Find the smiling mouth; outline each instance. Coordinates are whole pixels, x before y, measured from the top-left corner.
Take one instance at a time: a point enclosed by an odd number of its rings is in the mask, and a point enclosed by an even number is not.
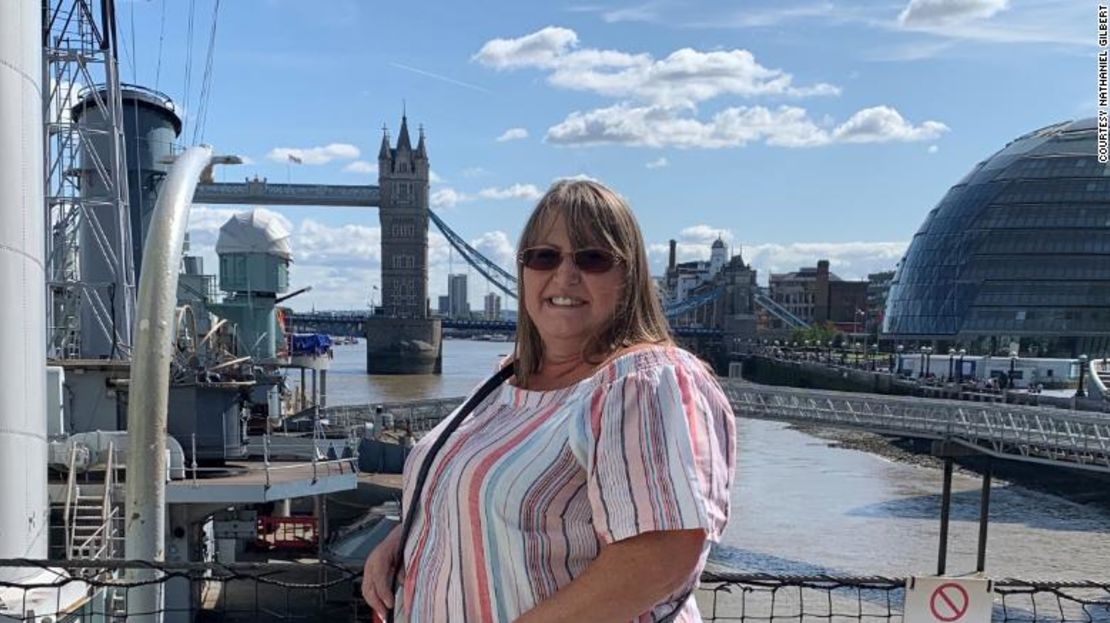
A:
[[[572,297],[555,296],[545,299],[546,302],[555,307],[564,308],[574,308],[583,306],[586,304],[583,300]]]

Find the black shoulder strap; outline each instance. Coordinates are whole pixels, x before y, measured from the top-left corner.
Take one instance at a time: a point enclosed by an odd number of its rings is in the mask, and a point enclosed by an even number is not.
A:
[[[412,507],[406,512],[402,507],[403,522],[399,545],[399,554],[403,560],[406,540],[411,530],[413,521],[419,507],[419,502],[425,481],[436,456],[446,441],[473,410],[504,382],[513,375],[515,367],[514,363],[509,363],[486,381],[462,406],[429,448],[420,466],[410,500]],[[397,588],[396,583],[398,577],[394,574],[391,590],[395,593]],[[388,619],[392,621],[392,610]]]

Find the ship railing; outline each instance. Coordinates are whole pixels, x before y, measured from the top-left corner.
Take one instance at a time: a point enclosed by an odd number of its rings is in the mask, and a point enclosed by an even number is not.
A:
[[[383,416],[391,417],[394,429],[406,429],[414,433],[425,432],[431,429],[460,405],[465,398],[462,396],[444,398],[399,402],[329,406],[320,410],[320,416],[328,421],[330,427],[348,431],[363,426],[367,423],[380,423],[377,411],[380,407]]]
[[[340,473],[357,473],[357,453],[351,457],[332,459],[320,459],[315,447],[316,441],[315,436],[312,440],[314,447],[311,460],[286,463],[276,463],[272,460],[270,440],[270,434],[263,435],[263,469],[266,489],[272,486],[272,473],[284,471],[302,469],[310,465],[312,469],[312,483],[315,484],[319,479],[321,474],[330,475],[336,472]]]
[[[58,620],[89,620],[125,612],[127,597],[141,585],[118,572],[128,569],[158,569],[154,583],[187,582],[194,593],[203,596],[192,605],[166,605],[157,614],[173,614],[185,620],[263,621],[282,620],[369,620],[369,610],[359,596],[362,564],[326,561],[292,561],[252,563],[108,561],[75,561],[0,559],[0,569],[36,567],[51,571],[51,578],[10,581],[0,572],[0,598],[12,604],[39,603],[42,607],[4,610],[4,620],[39,621],[50,615]],[[702,573],[694,598],[705,622],[730,621],[776,623],[819,621],[898,623],[909,619],[906,602],[916,578],[835,574],[772,574],[715,567]],[[982,577],[990,581],[990,621],[1052,623],[1110,621],[1110,578],[1037,580]],[[69,586],[88,596],[107,590],[120,595],[120,600],[108,602],[84,598],[75,609],[58,599]],[[91,576],[87,570],[102,568],[115,573]]]
[[[109,441],[107,452],[107,460],[105,472],[101,514],[102,523],[100,528],[104,533],[105,548],[93,558],[115,558],[114,538],[117,536],[114,530],[116,519],[118,515],[118,507],[114,505],[112,493],[115,483],[115,453],[114,442]]]
[[[74,538],[73,531],[73,505],[75,501],[76,493],[76,469],[75,469],[77,449],[76,444],[71,447],[68,463],[68,470],[63,522],[64,529],[66,558],[73,559],[73,542]]]

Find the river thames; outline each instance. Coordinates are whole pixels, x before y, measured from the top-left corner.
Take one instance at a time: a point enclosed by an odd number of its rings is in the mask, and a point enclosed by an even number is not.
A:
[[[732,497],[732,516],[722,543],[714,552],[715,559],[744,571],[779,573],[878,574],[899,575],[935,573],[940,507],[941,471],[932,468],[896,462],[861,451],[830,447],[827,442],[775,422],[748,420],[738,413],[739,459]],[[1110,512],[997,480],[992,493],[987,573],[994,577],[1053,578],[1102,578],[1110,567]],[[461,396],[490,374],[502,356],[510,352],[511,343],[445,340],[442,376],[366,376],[364,344],[337,346],[328,381],[329,405]],[[955,574],[974,571],[978,525],[980,480],[975,475],[955,474],[948,571]]]

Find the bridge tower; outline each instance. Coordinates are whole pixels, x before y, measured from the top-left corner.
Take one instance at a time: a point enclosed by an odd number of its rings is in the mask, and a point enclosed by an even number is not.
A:
[[[428,309],[428,289],[429,165],[423,129],[419,134],[418,145],[413,149],[407,125],[407,117],[403,115],[396,148],[391,146],[388,132],[384,130],[379,155],[380,220],[381,228],[381,306],[367,323],[367,371],[371,374],[423,374],[440,372],[442,357],[442,328],[440,320],[431,318]]]

